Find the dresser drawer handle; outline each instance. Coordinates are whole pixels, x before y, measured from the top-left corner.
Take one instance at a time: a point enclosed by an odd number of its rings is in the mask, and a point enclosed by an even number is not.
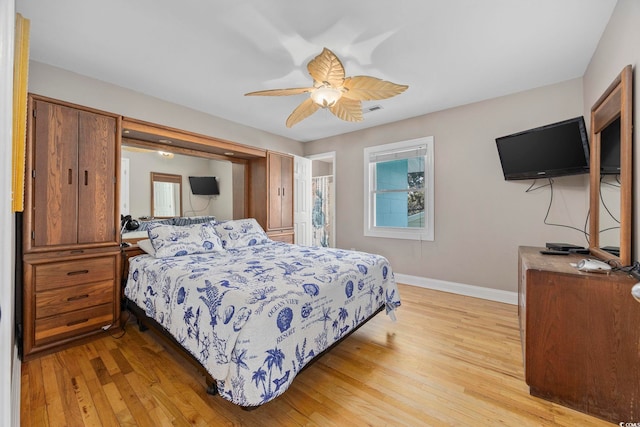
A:
[[[75,271],[67,272],[67,275],[70,276],[76,275],[85,274],[89,273],[89,270],[77,270],[79,271]]]
[[[68,327],[76,325],[83,323],[88,322],[89,319],[82,319],[67,323],[67,325]]]
[[[72,297],[67,298],[67,300],[68,302],[80,300],[89,297],[89,294],[82,294],[84,295],[80,295]]]

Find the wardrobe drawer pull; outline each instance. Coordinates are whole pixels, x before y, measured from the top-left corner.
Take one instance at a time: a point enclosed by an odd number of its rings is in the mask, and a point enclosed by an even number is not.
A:
[[[80,300],[89,297],[89,294],[82,294],[84,295],[80,295],[72,297],[67,298],[67,300],[68,302]]]
[[[89,270],[79,270],[75,271],[67,272],[67,276],[71,276],[76,275],[85,274],[89,273]]]
[[[74,321],[67,323],[67,325],[68,327],[76,325],[87,322],[90,320],[88,319],[81,319],[79,320]]]

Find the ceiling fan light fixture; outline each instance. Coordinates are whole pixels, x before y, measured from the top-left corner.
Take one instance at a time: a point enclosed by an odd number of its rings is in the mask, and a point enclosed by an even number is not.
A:
[[[310,96],[313,101],[317,104],[324,108],[330,107],[336,104],[336,102],[342,97],[342,92],[338,89],[328,86],[323,85],[317,88],[311,92]]]
[[[398,95],[407,89],[408,85],[400,85],[371,76],[362,76],[346,77],[344,68],[338,57],[325,47],[322,52],[307,64],[307,69],[313,80],[313,87],[305,87],[264,90],[246,93],[245,96],[284,96],[310,93],[309,97],[296,107],[287,119],[285,124],[289,128],[322,108],[327,109],[339,119],[350,122],[359,122],[363,120],[363,114],[361,101],[367,101],[385,99]]]

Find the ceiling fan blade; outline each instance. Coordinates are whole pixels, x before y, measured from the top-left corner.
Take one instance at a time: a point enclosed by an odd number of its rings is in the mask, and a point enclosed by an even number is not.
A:
[[[344,84],[345,91],[342,96],[350,99],[363,100],[377,100],[389,98],[397,95],[405,91],[409,87],[406,85],[401,85],[397,84],[377,78],[368,76],[356,76],[345,79]]]
[[[310,98],[309,98],[304,101],[291,113],[286,122],[286,126],[289,128],[306,118],[318,110],[321,107]]]
[[[258,91],[247,93],[246,92],[245,96],[282,96],[295,95],[309,92],[315,89],[312,87],[309,88],[297,88],[277,89]]]
[[[341,87],[344,81],[345,75],[345,71],[341,62],[333,52],[326,48],[324,48],[321,54],[317,56],[307,64],[307,68],[309,73],[316,82],[321,83],[327,83],[335,88]]]
[[[359,122],[363,120],[363,116],[362,112],[361,103],[359,100],[343,98],[342,96],[335,104],[329,108],[332,113],[337,117],[345,121],[354,122]]]

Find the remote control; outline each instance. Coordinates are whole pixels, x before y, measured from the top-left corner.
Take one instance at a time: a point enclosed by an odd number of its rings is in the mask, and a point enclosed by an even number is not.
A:
[[[546,255],[569,255],[569,253],[568,251],[550,250],[541,250],[540,253]]]

